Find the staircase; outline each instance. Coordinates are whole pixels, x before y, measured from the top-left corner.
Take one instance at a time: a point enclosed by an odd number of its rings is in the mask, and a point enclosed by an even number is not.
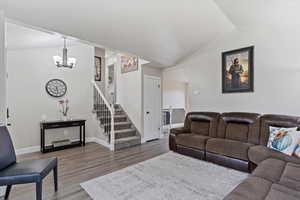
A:
[[[114,119],[114,130],[115,140],[114,149],[117,150],[137,145],[141,144],[141,139],[136,129],[122,108],[118,105],[114,105],[114,112],[115,110]],[[104,129],[104,133],[106,133],[110,134],[111,130],[111,116],[107,117],[107,111],[104,106],[98,105],[99,106],[97,107],[101,109],[94,110],[100,123],[100,127]],[[108,134],[108,138],[110,138]]]
[[[113,105],[109,104],[102,93],[97,84],[93,82],[94,90],[94,106],[93,111],[96,115],[98,122],[99,120],[99,125],[103,131],[105,136],[107,137],[107,140],[110,145],[110,150],[118,150],[141,144],[141,138],[136,128],[120,105]]]

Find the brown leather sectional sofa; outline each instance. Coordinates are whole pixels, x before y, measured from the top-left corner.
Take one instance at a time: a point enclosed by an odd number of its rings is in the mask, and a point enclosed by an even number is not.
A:
[[[171,129],[169,140],[170,149],[176,152],[194,157],[221,165],[252,173],[249,177],[232,191],[225,199],[228,200],[238,200],[281,199],[300,199],[300,159],[294,156],[289,156],[266,147],[269,136],[269,126],[282,127],[300,127],[300,117],[277,115],[262,115],[255,113],[239,113],[235,112],[222,114],[213,112],[192,112],[187,114],[183,128]]]

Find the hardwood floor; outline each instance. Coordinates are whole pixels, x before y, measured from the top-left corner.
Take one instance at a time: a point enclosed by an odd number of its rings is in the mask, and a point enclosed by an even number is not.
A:
[[[87,200],[91,199],[81,187],[79,184],[86,181],[118,170],[154,157],[169,151],[167,139],[163,139],[151,142],[138,146],[114,152],[111,152],[107,149],[95,143],[90,143],[85,146],[46,154],[36,153],[28,154],[18,157],[19,160],[23,160],[30,159],[48,157],[58,157],[59,163],[58,173],[59,181],[59,191],[54,194],[53,178],[52,173],[44,179],[43,192],[43,199],[48,200]],[[15,185],[12,189],[10,199],[15,200],[35,200],[35,184],[28,184],[26,185]]]

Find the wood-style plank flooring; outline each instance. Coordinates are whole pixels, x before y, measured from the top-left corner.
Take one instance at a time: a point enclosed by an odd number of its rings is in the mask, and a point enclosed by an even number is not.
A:
[[[43,200],[89,200],[91,199],[83,189],[81,188],[79,184],[86,181],[118,170],[154,157],[169,151],[167,139],[162,139],[160,140],[151,142],[138,146],[114,152],[112,152],[98,144],[94,143],[90,143],[85,146],[46,154],[35,153],[23,155],[18,157],[18,160],[22,160],[49,157],[58,157],[59,163],[59,169],[58,173],[59,181],[59,191],[54,194],[53,181],[53,176],[51,172],[44,180],[43,191]],[[26,185],[17,185],[12,188],[10,199],[13,200],[35,200],[35,184],[28,184]]]

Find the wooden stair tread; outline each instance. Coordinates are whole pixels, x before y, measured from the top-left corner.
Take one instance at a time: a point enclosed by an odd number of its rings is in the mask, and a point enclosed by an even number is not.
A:
[[[94,109],[94,112],[111,112],[108,110],[98,109]],[[121,112],[124,110],[120,109],[116,109],[113,111],[117,112]]]
[[[113,116],[114,120],[115,142],[115,149],[118,150],[141,144],[141,137],[136,129],[120,105],[115,104],[114,107],[115,114]],[[103,104],[97,104],[99,105],[95,105],[95,109],[92,111],[97,114],[97,118],[100,122],[100,125],[108,135],[111,128],[111,121],[112,115],[111,117],[110,112],[107,107]]]
[[[122,115],[114,115],[114,117],[128,117],[124,114],[120,114]]]
[[[128,125],[133,123],[126,121],[124,122],[114,122],[115,127],[116,126],[121,125]],[[110,126],[110,123],[104,123],[103,126]]]
[[[114,115],[114,118],[126,118],[128,116],[124,115]],[[109,117],[98,117],[101,119],[107,118],[111,118],[111,116],[107,116]]]
[[[116,144],[129,142],[135,140],[140,140],[140,136],[129,136],[131,137],[127,137],[116,139],[115,142]]]
[[[123,133],[137,131],[133,128],[131,128],[127,129],[115,130],[115,133]]]

